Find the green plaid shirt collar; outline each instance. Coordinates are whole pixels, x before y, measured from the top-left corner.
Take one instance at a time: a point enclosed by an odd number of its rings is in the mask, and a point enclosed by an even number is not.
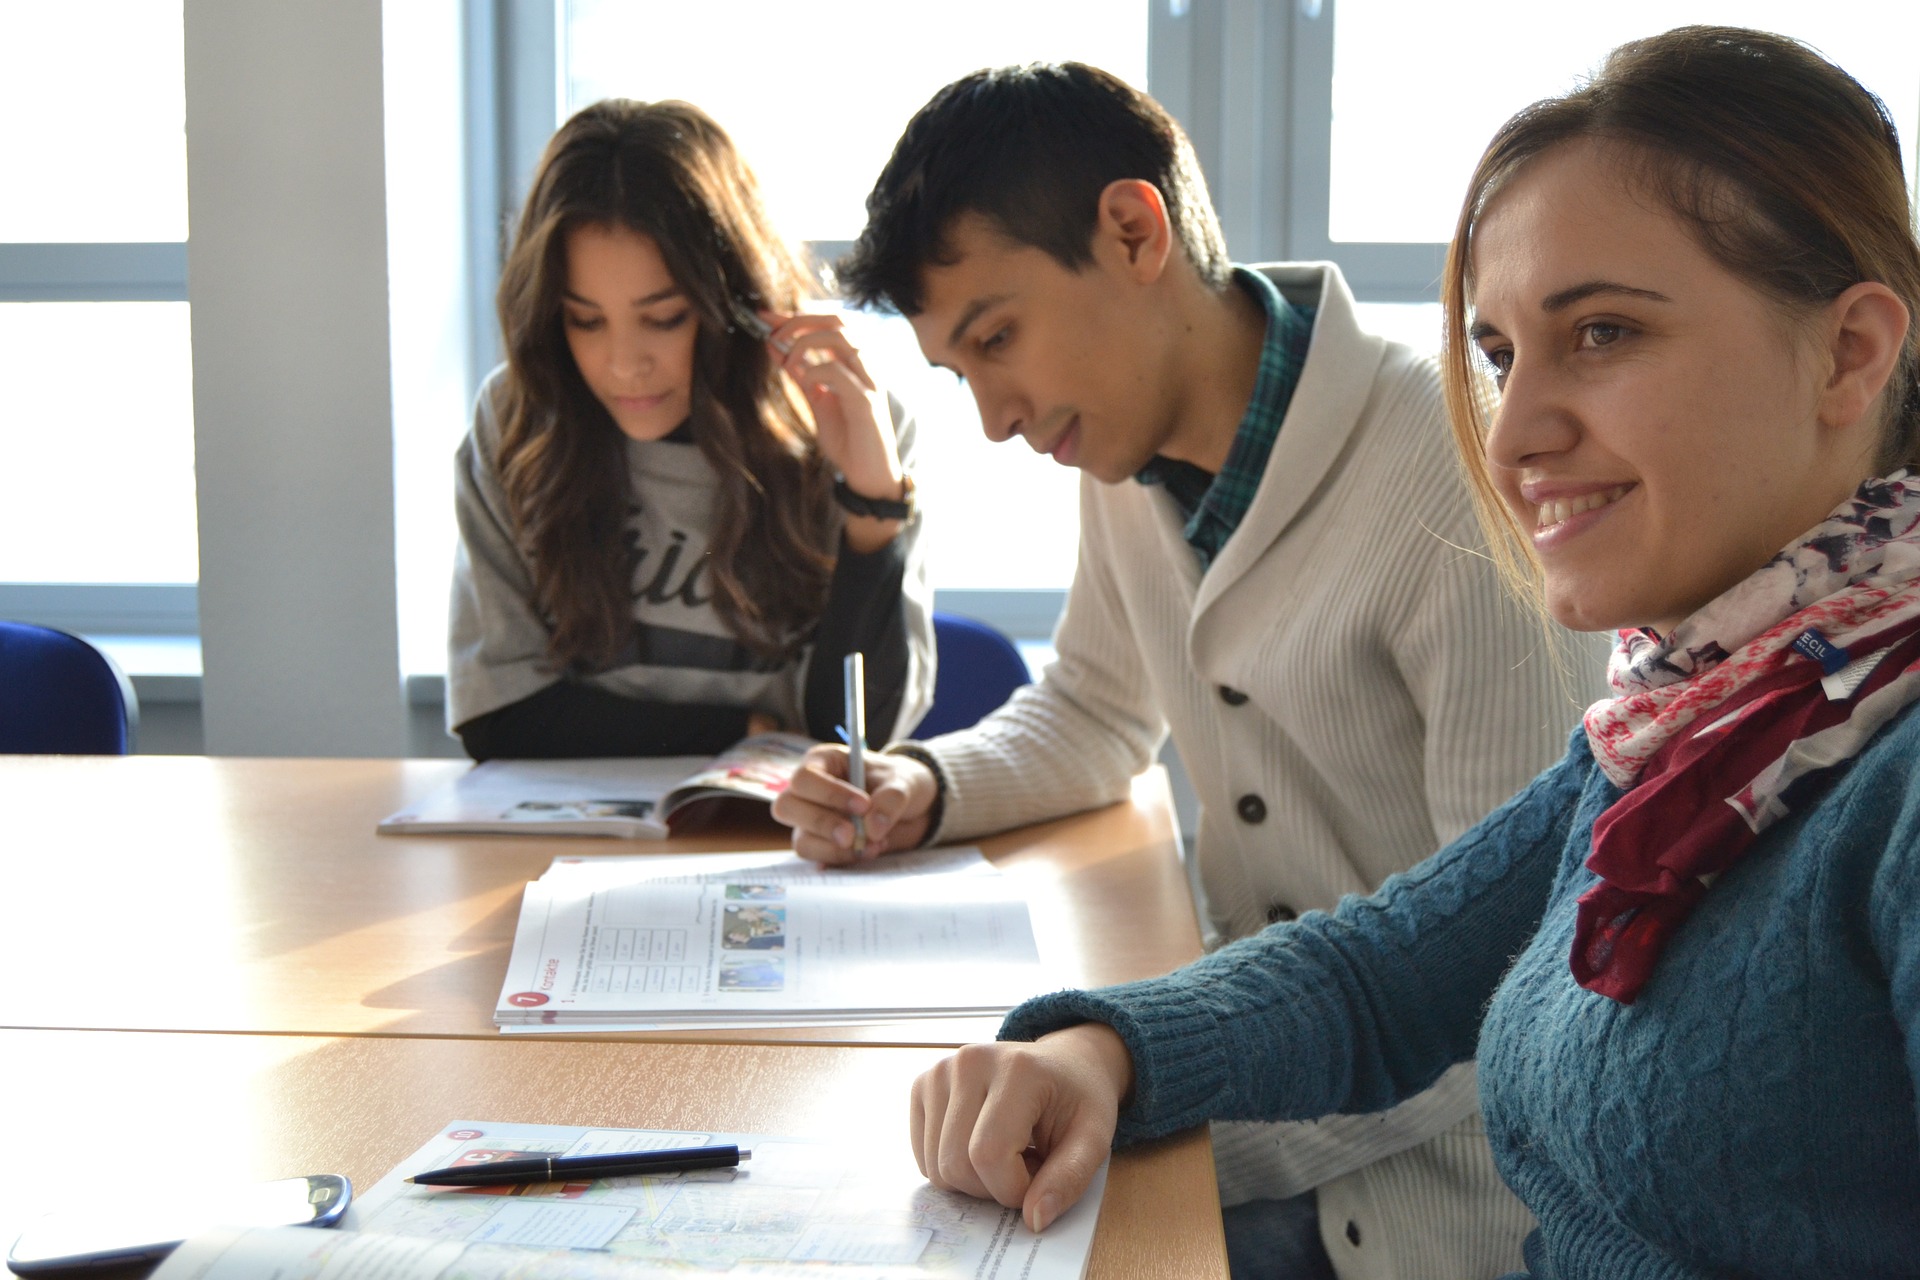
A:
[[[1235,266],[1233,280],[1258,301],[1269,316],[1255,386],[1222,470],[1216,475],[1190,463],[1155,456],[1135,475],[1138,483],[1164,486],[1186,521],[1182,536],[1199,557],[1203,571],[1217,557],[1251,505],[1305,362],[1316,309],[1288,303],[1264,273]]]

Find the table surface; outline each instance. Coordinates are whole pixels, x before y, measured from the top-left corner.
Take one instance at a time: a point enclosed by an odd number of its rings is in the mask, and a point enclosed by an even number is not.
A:
[[[32,1157],[0,1161],[0,1247],[38,1213],[72,1200],[77,1189],[98,1189],[101,1161],[118,1154],[163,1163],[174,1185],[338,1172],[364,1191],[450,1120],[469,1120],[750,1132],[831,1139],[860,1145],[914,1177],[905,1134],[909,1082],[941,1055],[924,1048],[685,1044],[367,1036],[341,1037],[0,1029],[0,1062],[6,1063],[8,1145]],[[1208,1138],[1199,1129],[1114,1156],[1088,1274],[1094,1280],[1222,1280],[1226,1267]]]
[[[0,1027],[351,1035],[498,1037],[493,1020],[525,882],[540,875],[554,856],[785,847],[785,831],[766,820],[719,834],[659,842],[527,836],[375,836],[375,822],[459,774],[465,764],[451,761],[28,757],[0,757],[0,885],[0,964],[13,978],[0,989]],[[1161,974],[1199,955],[1201,946],[1162,769],[1136,779],[1132,801],[984,840],[981,848],[1027,894],[1041,959],[1058,985],[1097,985]],[[991,1037],[998,1020],[971,1018],[786,1030],[681,1032],[645,1038],[844,1044],[949,1045]]]

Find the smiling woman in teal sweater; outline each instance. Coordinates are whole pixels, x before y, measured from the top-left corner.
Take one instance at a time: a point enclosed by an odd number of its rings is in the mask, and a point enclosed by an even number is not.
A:
[[[1585,630],[1618,630],[1609,697],[1591,706],[1563,761],[1450,847],[1372,895],[1272,928],[1160,980],[1045,997],[1013,1011],[997,1045],[970,1046],[920,1078],[914,1096],[916,1156],[932,1181],[1020,1206],[1038,1229],[1078,1197],[1108,1148],[1216,1118],[1294,1118],[1382,1109],[1422,1089],[1452,1064],[1478,1057],[1485,1121],[1501,1172],[1539,1218],[1526,1262],[1542,1278],[1911,1275],[1920,1259],[1920,789],[1920,483],[1904,470],[1920,457],[1920,274],[1896,136],[1878,100],[1802,45],[1738,28],[1686,28],[1621,47],[1589,86],[1521,112],[1496,135],[1474,175],[1448,265],[1448,366],[1454,433],[1494,543],[1555,620]],[[1372,1257],[1359,1232],[1322,1224],[1343,1275],[1421,1274],[1421,1259]]]

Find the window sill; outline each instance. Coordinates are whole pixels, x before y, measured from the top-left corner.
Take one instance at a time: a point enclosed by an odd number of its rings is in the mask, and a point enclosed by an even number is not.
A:
[[[202,657],[199,637],[191,635],[145,635],[89,634],[84,637],[110,656],[128,676],[142,705],[173,703],[197,704],[201,698]]]

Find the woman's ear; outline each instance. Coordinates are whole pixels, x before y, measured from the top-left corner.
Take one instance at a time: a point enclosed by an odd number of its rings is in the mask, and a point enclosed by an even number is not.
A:
[[[1819,400],[1818,417],[1822,426],[1837,429],[1852,427],[1867,418],[1888,383],[1904,349],[1911,317],[1907,306],[1888,287],[1877,282],[1861,282],[1849,288],[1828,304],[1826,335],[1831,373]]]
[[[1100,195],[1094,234],[1096,261],[1101,256],[1098,250],[1104,246],[1139,283],[1151,283],[1164,272],[1174,244],[1170,219],[1163,195],[1153,183],[1138,179],[1121,179],[1108,184]]]

